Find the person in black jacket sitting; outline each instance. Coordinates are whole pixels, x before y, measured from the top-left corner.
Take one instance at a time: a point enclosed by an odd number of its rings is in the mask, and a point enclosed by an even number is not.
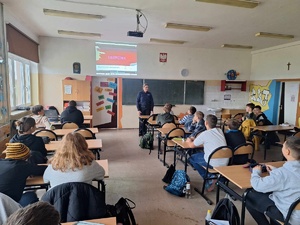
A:
[[[30,163],[26,161],[30,155],[30,151],[28,147],[21,143],[7,143],[6,146],[7,146],[5,151],[6,157],[5,159],[0,159],[0,192],[8,196],[17,202],[24,207],[25,206],[34,202],[38,201],[36,193],[28,191],[23,194],[24,188],[26,184],[26,180],[28,176],[33,175],[42,175],[44,172],[47,166],[38,166],[34,164]]]
[[[161,126],[162,126],[166,123],[174,123],[174,117],[171,113],[170,115],[171,109],[171,104],[166,104],[163,108],[164,113],[158,115],[157,119],[157,123]]]
[[[20,121],[16,121],[11,125],[19,132],[13,136],[10,141],[10,143],[22,143],[27,146],[30,150],[30,157],[28,161],[35,164],[46,163],[47,161],[47,152],[43,139],[32,134],[35,132],[36,128],[36,124],[35,120],[31,117],[24,117],[19,120]]]
[[[61,123],[68,122],[72,122],[76,123],[79,127],[82,127],[83,121],[84,123],[84,118],[82,112],[76,108],[76,104],[77,105],[75,101],[71,100],[69,103],[69,106],[62,112],[60,117]]]

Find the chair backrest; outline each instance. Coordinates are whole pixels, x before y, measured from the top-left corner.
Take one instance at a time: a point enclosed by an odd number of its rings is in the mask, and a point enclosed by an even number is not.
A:
[[[250,157],[253,158],[254,151],[254,147],[252,143],[247,142],[238,146],[234,149],[234,155],[238,155],[249,154],[253,155]]]
[[[85,220],[99,218],[103,218],[106,214],[105,193],[100,191],[92,185],[86,183],[76,182],[72,182],[68,183],[65,183],[54,187],[49,190],[43,195],[41,200],[48,202],[54,206],[56,210],[60,213],[61,218],[61,222],[68,222]]]
[[[231,118],[231,114],[221,114],[221,120],[224,121]]]
[[[96,139],[95,135],[91,130],[84,128],[78,128],[78,129],[73,132],[75,133],[79,133],[84,137],[86,138],[84,139]]]
[[[65,122],[62,124],[62,129],[75,129],[80,127],[77,125],[77,124],[73,122],[67,122],[69,121]]]
[[[171,139],[175,137],[179,137],[184,138],[185,136],[185,131],[181,128],[176,127],[174,128],[170,131],[169,132],[166,136],[166,139]]]
[[[291,136],[294,136],[300,138],[300,131],[298,131],[296,132]]]
[[[162,125],[162,128],[176,128],[176,125],[173,123],[166,123]]]
[[[239,121],[242,121],[242,119],[244,115],[243,113],[239,113],[235,114],[233,118]]]
[[[210,159],[227,158],[231,158],[233,155],[233,150],[228,146],[223,146],[216,148],[211,154],[209,157],[209,162],[210,160]]]
[[[60,115],[59,111],[58,110],[55,106],[49,106],[48,109],[51,110],[56,110],[57,114]]]
[[[44,137],[50,137],[48,138],[52,141],[57,141],[58,139],[57,135],[51,130],[45,129],[41,129],[43,130],[37,130],[34,134],[35,136]]]
[[[157,117],[158,114],[154,114],[150,115],[150,116],[147,121],[147,122],[151,122],[149,121],[153,122],[156,121]]]

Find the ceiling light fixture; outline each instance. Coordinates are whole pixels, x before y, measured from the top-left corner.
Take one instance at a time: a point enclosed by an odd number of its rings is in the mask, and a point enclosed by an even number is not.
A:
[[[48,9],[43,9],[43,11],[45,15],[54,16],[64,17],[80,19],[100,19],[100,20],[104,18],[104,16],[100,15],[91,14],[79,13],[73,12],[63,11]]]
[[[65,35],[81,36],[88,37],[96,37],[100,38],[101,36],[101,34],[99,33],[90,33],[82,32],[70,31],[62,30],[58,30],[58,34]]]
[[[170,40],[162,39],[150,38],[150,42],[162,43],[167,44],[184,44],[185,42],[186,41],[176,40]]]
[[[290,35],[280,34],[273,33],[259,32],[260,33],[256,33],[255,36],[258,37],[263,37],[274,38],[289,39],[293,39],[294,37],[294,35]]]
[[[232,48],[247,49],[251,49],[254,47],[250,46],[240,45],[226,44],[224,44],[220,47],[225,48]]]
[[[195,1],[201,2],[217,4],[221,4],[224,5],[240,7],[249,8],[256,8],[254,7],[258,6],[259,2],[255,1],[241,0],[197,0]]]
[[[202,26],[192,25],[183,24],[171,23],[166,23],[165,28],[181,29],[185,30],[202,31],[208,31],[212,29],[211,27]]]

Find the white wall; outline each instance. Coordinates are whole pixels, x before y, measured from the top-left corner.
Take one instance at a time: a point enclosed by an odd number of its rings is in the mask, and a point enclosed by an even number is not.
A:
[[[285,85],[285,92],[284,99],[285,105],[284,122],[288,122],[290,124],[297,124],[296,121],[296,116],[298,104],[298,96],[299,86],[300,82],[286,82]]]

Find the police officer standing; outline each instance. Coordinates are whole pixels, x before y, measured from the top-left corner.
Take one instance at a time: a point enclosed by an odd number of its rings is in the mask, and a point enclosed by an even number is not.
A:
[[[136,106],[137,106],[138,113],[139,117],[141,115],[149,115],[153,114],[154,103],[152,95],[148,90],[149,88],[148,84],[145,83],[143,86],[143,91],[140,91],[137,96]],[[143,136],[146,132],[146,120],[144,120],[140,119],[139,124],[139,136]]]

